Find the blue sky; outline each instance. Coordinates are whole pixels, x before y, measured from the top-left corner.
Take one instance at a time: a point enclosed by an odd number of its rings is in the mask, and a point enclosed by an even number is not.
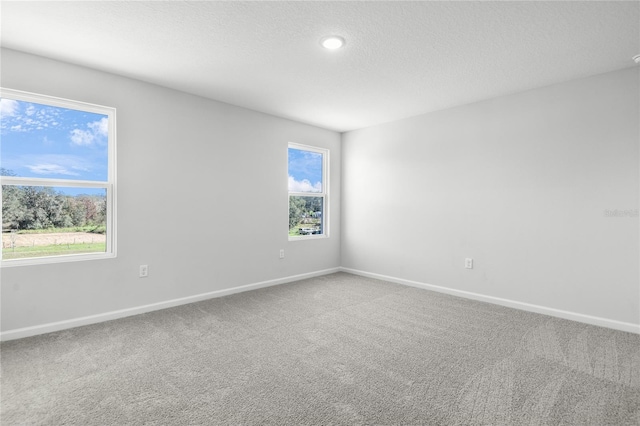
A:
[[[298,192],[322,192],[322,154],[304,150],[288,148],[288,185],[289,191]]]
[[[0,163],[2,168],[12,171],[16,176],[29,177],[97,181],[108,181],[108,117],[105,115],[3,98],[0,102]],[[90,192],[84,188],[83,193]]]

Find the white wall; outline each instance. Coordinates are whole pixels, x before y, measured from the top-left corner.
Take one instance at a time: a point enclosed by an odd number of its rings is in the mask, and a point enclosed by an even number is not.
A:
[[[340,134],[213,101],[126,78],[9,50],[2,50],[1,86],[99,104],[117,108],[118,255],[115,259],[8,268],[2,268],[2,333],[32,327],[44,332],[47,324],[107,313],[240,286],[340,267]],[[287,142],[296,142],[330,149],[331,163],[330,238],[308,241],[288,242]],[[139,264],[148,264],[150,275],[144,279],[137,278]],[[287,250],[285,259],[279,260],[280,248]]]
[[[343,135],[342,266],[355,270],[511,301],[634,325],[640,324],[639,217],[605,217],[605,210],[637,210],[639,206],[639,68],[632,68],[347,133]],[[474,270],[463,269],[466,256],[475,259]]]

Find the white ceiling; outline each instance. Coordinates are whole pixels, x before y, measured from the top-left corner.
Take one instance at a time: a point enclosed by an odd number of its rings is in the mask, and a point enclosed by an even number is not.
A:
[[[640,2],[545,1],[475,2],[344,2],[306,1],[297,2],[131,1],[33,2],[1,1],[1,46],[120,74],[210,98],[337,131],[350,130],[573,79],[634,66],[632,56],[640,53]],[[330,33],[345,37],[347,45],[336,52],[319,47],[319,40]]]

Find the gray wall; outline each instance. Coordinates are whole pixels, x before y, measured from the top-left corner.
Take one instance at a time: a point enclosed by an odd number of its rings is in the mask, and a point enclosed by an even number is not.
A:
[[[640,324],[639,217],[605,217],[605,210],[637,210],[639,206],[639,68],[632,68],[355,131],[343,135],[342,265],[346,268],[580,314],[633,324]],[[466,256],[476,260],[473,270],[463,269]]]
[[[118,255],[115,259],[8,268],[2,268],[2,331],[13,330],[121,310],[214,291],[340,267],[340,134],[167,89],[130,79],[8,50],[2,50],[1,85],[5,87],[99,104],[117,108],[117,151]],[[330,149],[331,165],[331,238],[308,241],[288,242],[287,142],[296,142]],[[150,277],[138,279],[139,264],[149,264]],[[285,259],[279,260],[280,248],[287,250]]]

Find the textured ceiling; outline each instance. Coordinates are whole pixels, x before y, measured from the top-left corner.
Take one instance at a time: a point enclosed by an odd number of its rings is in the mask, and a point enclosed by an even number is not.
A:
[[[640,53],[640,2],[603,2],[581,1],[553,2],[399,2],[276,2],[134,1],[30,2],[1,1],[1,46],[124,75],[267,113],[339,131],[345,131],[573,79],[633,66],[632,56]],[[333,52],[320,48],[319,39],[328,34],[342,35],[348,44],[342,49]]]

